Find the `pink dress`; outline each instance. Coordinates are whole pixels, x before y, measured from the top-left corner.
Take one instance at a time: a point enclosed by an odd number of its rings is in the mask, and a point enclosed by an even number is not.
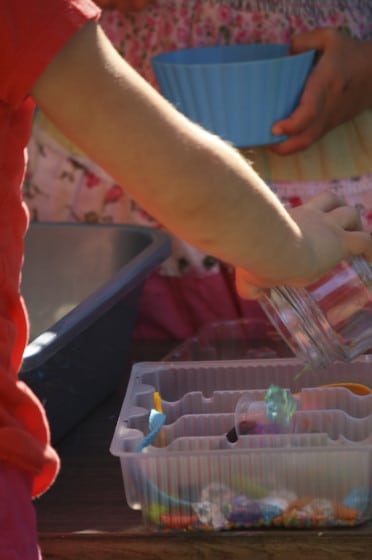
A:
[[[100,22],[116,49],[153,85],[158,87],[151,67],[151,57],[165,51],[195,46],[257,42],[287,42],[293,33],[324,26],[344,29],[357,38],[372,38],[372,3],[364,0],[305,0],[267,0],[214,1],[198,0],[156,0],[141,12],[124,15],[114,11],[105,11]],[[35,120],[33,136],[30,146],[30,161],[24,194],[33,219],[90,222],[123,222],[162,228],[133,201],[126,196],[125,185],[117,185],[100,169],[58,134],[41,114]],[[134,337],[145,339],[171,338],[182,339],[190,336],[206,323],[243,317],[263,317],[257,303],[241,300],[235,291],[233,270],[228,266],[199,251],[179,239],[174,239],[172,255],[146,283]],[[296,205],[319,191],[329,188],[337,191],[351,203],[358,205],[366,226],[372,230],[372,191],[370,187],[372,164],[367,157],[367,164],[357,166],[350,157],[350,165],[336,161],[334,167],[339,173],[291,176],[288,170],[298,166],[291,166],[291,160],[261,164],[268,159],[266,148],[248,153],[258,171],[287,206]]]

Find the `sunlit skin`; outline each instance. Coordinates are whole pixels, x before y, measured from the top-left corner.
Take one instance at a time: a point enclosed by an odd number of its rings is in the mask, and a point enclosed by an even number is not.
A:
[[[237,285],[242,297],[260,297],[260,289],[276,285],[301,286],[314,282],[342,259],[354,254],[362,254],[372,260],[372,238],[365,232],[360,231],[360,218],[356,209],[349,207],[333,193],[328,192],[304,205],[287,212],[274,194],[240,155],[220,139],[191,122],[175,109],[129,66],[116,51],[105,34],[95,22],[90,22],[75,34],[47,67],[32,88],[31,93],[40,108],[59,129],[113,177],[118,184],[125,184],[127,193],[176,235],[203,251],[238,268]]]
[[[318,54],[317,62],[308,79],[298,107],[288,118],[275,124],[273,130],[274,134],[285,134],[289,136],[288,140],[272,146],[274,152],[281,155],[291,154],[303,150],[311,145],[325,134],[340,124],[349,120],[366,109],[372,107],[372,41],[354,39],[345,33],[331,29],[323,28],[297,35],[292,38],[291,45],[291,50],[294,54],[316,48]]]

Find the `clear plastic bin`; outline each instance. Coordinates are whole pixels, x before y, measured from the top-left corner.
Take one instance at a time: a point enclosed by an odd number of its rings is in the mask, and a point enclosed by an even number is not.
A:
[[[272,324],[264,316],[260,319],[240,319],[210,323],[202,328],[193,336],[177,346],[163,358],[163,361],[193,361],[216,360],[253,359],[288,357],[293,357],[294,354]]]
[[[318,374],[307,370],[298,375],[302,367],[297,359],[238,361],[163,363],[139,363],[134,366],[111,445],[111,453],[120,459],[126,498],[130,507],[142,510],[144,522],[151,529],[222,530],[271,527],[295,528],[346,527],[363,523],[372,517],[372,394],[361,395],[343,386],[327,387],[322,385],[351,383],[369,386],[371,382],[371,359],[366,355],[352,364],[338,363]],[[300,394],[304,405],[293,416],[294,427],[291,433],[248,435],[240,436],[233,444],[226,436],[234,425],[234,411],[239,398],[248,391],[259,401],[271,383]],[[150,412],[154,406],[154,392],[160,393],[166,421],[153,443],[139,452],[135,450],[148,433]]]

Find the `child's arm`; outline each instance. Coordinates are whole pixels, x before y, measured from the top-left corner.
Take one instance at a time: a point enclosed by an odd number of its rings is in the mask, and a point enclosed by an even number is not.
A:
[[[352,209],[332,210],[340,203],[330,194],[325,204],[325,211],[309,207],[299,226],[283,208],[276,198],[238,153],[223,142],[190,122],[175,110],[121,59],[96,23],[87,23],[66,45],[44,72],[32,89],[32,94],[40,107],[59,128],[123,185],[134,199],[176,234],[208,253],[250,272],[250,282],[271,285],[280,283],[305,284],[317,278],[342,258],[353,252],[363,253],[372,258],[372,242],[367,234],[359,232],[349,233],[344,230],[355,227],[356,215]]]

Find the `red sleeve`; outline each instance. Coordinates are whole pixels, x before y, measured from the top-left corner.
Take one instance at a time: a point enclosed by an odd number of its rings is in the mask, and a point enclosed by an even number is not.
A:
[[[7,104],[18,105],[28,94],[33,84],[48,64],[73,34],[89,19],[98,19],[100,15],[100,9],[90,0],[0,0],[0,99]]]

